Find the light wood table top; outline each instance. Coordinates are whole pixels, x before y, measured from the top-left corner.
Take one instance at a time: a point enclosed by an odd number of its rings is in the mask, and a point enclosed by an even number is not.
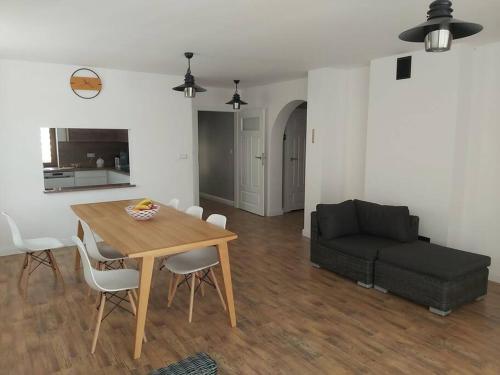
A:
[[[140,271],[139,294],[137,306],[136,329],[133,357],[137,359],[141,355],[154,261],[155,257],[170,255],[210,246],[217,246],[224,288],[224,297],[227,307],[228,320],[231,327],[236,327],[236,317],[231,277],[228,247],[228,242],[237,238],[236,234],[196,218],[172,208],[155,202],[160,205],[160,211],[149,221],[137,221],[126,213],[125,207],[136,204],[139,200],[123,200],[117,201],[72,205],[71,208],[78,217],[86,222],[94,232],[98,234],[104,241],[126,256],[137,259]],[[83,240],[83,230],[79,221],[77,230],[78,236]],[[75,261],[75,268],[79,268],[80,261],[77,250]]]
[[[175,209],[156,202],[160,206],[160,210],[151,220],[143,221],[138,221],[129,216],[125,211],[125,207],[136,204],[139,200],[124,200],[118,201],[72,205],[72,209],[79,218],[87,222],[92,229],[96,233],[107,243],[125,255],[131,258],[137,258],[145,255],[160,256],[176,253],[196,248],[214,245],[236,239],[237,235],[229,231],[193,217]]]

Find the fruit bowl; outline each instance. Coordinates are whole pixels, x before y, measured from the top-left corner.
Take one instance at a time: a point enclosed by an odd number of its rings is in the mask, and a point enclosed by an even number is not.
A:
[[[159,211],[160,207],[159,205],[153,205],[151,209],[141,210],[136,210],[135,211],[134,206],[128,206],[124,209],[133,219],[140,221],[144,221],[149,220],[155,216]]]

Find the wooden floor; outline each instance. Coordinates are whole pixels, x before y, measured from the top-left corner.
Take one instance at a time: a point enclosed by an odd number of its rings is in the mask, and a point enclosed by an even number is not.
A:
[[[144,345],[141,359],[134,361],[131,357],[134,327],[132,315],[116,310],[103,323],[95,355],[90,355],[91,335],[89,328],[92,301],[86,297],[87,290],[81,276],[72,271],[73,252],[68,249],[54,252],[66,281],[66,292],[55,282],[49,269],[36,272],[31,279],[28,299],[24,303],[16,289],[16,279],[22,260],[21,256],[0,257],[0,374],[143,374],[200,351],[208,352],[218,363],[221,374],[341,374],[345,373],[404,374],[445,373],[468,374],[473,373],[500,374],[500,285],[492,283],[486,300],[466,306],[445,319],[429,313],[427,309],[394,296],[363,288],[330,272],[313,268],[308,261],[308,241],[301,237],[302,212],[293,213],[280,217],[264,218],[211,202],[203,202],[205,213],[219,212],[228,215],[228,228],[241,236],[230,247],[238,326],[234,330],[229,327],[215,290],[207,290],[205,297],[196,296],[193,323],[187,324],[188,290],[184,287],[180,289],[172,307],[167,309],[167,271],[155,272],[146,328],[149,342]]]

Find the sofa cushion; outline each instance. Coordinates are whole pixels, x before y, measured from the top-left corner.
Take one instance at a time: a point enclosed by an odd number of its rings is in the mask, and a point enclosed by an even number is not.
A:
[[[379,260],[404,269],[418,273],[425,274],[443,280],[453,280],[462,276],[489,266],[491,262],[491,258],[487,256],[477,254],[445,247],[421,241],[416,241],[411,243],[402,244],[388,248],[380,249],[378,256]]]
[[[394,246],[401,243],[390,239],[368,235],[360,234],[355,235],[337,238],[329,240],[321,239],[319,241],[322,245],[337,251],[356,257],[371,261],[374,261],[377,257],[379,250],[390,246]]]
[[[412,240],[410,225],[410,215],[408,207],[404,206],[391,206],[383,205],[357,200],[354,201],[356,207],[360,232],[371,235],[384,237],[403,242],[408,242]]]
[[[352,199],[338,204],[321,204],[317,205],[317,218],[321,237],[325,239],[331,239],[347,235],[358,234],[359,230],[356,208]]]

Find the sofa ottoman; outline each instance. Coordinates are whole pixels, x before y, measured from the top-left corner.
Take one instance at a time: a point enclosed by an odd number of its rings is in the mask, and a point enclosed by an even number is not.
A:
[[[386,248],[380,249],[378,253],[378,258],[375,262],[374,280],[375,288],[384,292],[388,291],[422,305],[428,306],[431,312],[444,316],[448,315],[455,308],[483,297],[487,294],[488,274],[488,267],[492,261],[490,257],[419,241],[415,241]]]

